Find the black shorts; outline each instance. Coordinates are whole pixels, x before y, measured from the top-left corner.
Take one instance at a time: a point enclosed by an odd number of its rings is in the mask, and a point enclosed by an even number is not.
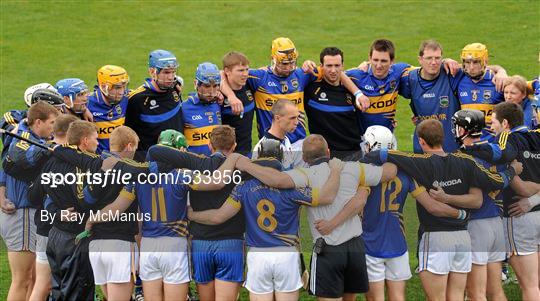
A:
[[[369,287],[365,255],[364,243],[361,237],[356,237],[338,246],[325,245],[319,254],[312,253],[311,263],[310,286],[309,284],[310,293],[315,296],[329,298],[338,298],[342,297],[344,293],[364,293],[368,291]]]

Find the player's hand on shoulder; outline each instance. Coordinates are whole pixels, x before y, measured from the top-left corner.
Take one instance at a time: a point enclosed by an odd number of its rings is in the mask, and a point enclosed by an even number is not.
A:
[[[344,162],[337,158],[334,158],[330,160],[328,164],[329,164],[330,169],[339,172],[341,172],[344,166]]]
[[[450,58],[447,58],[443,60],[443,64],[444,68],[447,73],[447,74],[451,74],[454,77],[461,68],[460,64],[456,61]]]
[[[367,61],[363,61],[363,62],[359,64],[357,68],[362,71],[365,72],[367,72],[369,68],[369,62]]]
[[[316,75],[314,70],[318,67],[317,66],[315,62],[310,60],[306,60],[302,65],[302,70],[306,73],[310,73],[314,75]]]
[[[514,159],[511,163],[511,168],[512,166],[515,171],[516,175],[520,175],[522,173],[523,169],[523,164]]]

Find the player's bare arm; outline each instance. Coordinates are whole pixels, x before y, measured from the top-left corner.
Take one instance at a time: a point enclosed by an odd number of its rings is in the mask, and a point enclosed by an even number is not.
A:
[[[475,187],[471,187],[468,194],[460,195],[451,195],[444,192],[443,188],[438,187],[435,189],[430,189],[429,194],[432,198],[440,202],[464,208],[477,209],[481,207],[483,201],[481,189]]]

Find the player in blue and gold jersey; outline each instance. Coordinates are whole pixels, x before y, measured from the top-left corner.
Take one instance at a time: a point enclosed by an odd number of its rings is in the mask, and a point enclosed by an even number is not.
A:
[[[271,107],[278,99],[285,98],[290,100],[295,103],[301,113],[301,120],[294,132],[288,135],[289,139],[293,143],[306,137],[306,125],[304,105],[304,90],[308,83],[314,80],[314,76],[296,67],[298,56],[298,52],[293,42],[287,38],[281,37],[272,41],[271,54],[271,65],[264,69],[250,69],[249,73],[248,84],[254,93],[256,108],[259,137],[262,137],[265,132],[270,128],[272,120]]]
[[[206,62],[198,65],[195,76],[195,81],[196,93],[190,93],[188,98],[182,105],[182,114],[184,122],[184,134],[187,140],[189,146],[188,151],[209,156],[212,152],[209,146],[211,131],[217,126],[221,124],[221,109],[217,101],[221,79],[220,72],[216,65],[208,62]]]
[[[134,207],[137,213],[137,204],[141,215],[137,219],[142,220],[142,232],[139,274],[143,282],[144,294],[145,298],[153,300],[165,300],[186,298],[190,279],[187,238],[188,234],[187,225],[187,196],[189,180],[185,170],[175,169],[166,173],[161,173],[157,162],[149,162],[147,178],[147,182],[138,182],[126,185],[114,202],[101,209],[102,215],[97,215],[97,219],[87,222],[87,229],[94,224],[93,231],[102,221],[104,215],[125,212],[134,212],[130,209]],[[158,144],[185,151],[187,147],[186,139],[180,132],[171,129],[163,131],[158,138]],[[156,177],[157,181],[150,181],[152,176]]]
[[[129,82],[129,77],[125,69],[121,67],[112,65],[105,65],[98,70],[97,75],[98,85],[94,86],[94,91],[88,98],[88,110],[93,114],[93,121],[98,130],[98,146],[97,153],[99,154],[103,151],[109,151],[109,139],[110,135],[114,129],[124,124],[125,120],[125,116],[128,104],[127,90],[127,86]]]
[[[457,93],[460,103],[462,109],[472,109],[484,112],[487,127],[482,139],[491,139],[493,136],[487,129],[491,123],[491,115],[495,104],[504,101],[504,95],[497,90],[493,80],[496,71],[488,67],[488,49],[484,44],[478,43],[473,43],[465,46],[462,50],[460,56],[463,66],[463,72],[457,88]]]
[[[309,188],[297,189],[279,189],[271,188],[255,178],[245,179],[243,183],[235,187],[227,201],[220,208],[203,211],[190,212],[190,219],[201,223],[217,225],[227,220],[243,208],[246,219],[246,243],[250,247],[247,257],[248,272],[245,286],[250,292],[250,296],[260,296],[265,295],[271,299],[275,296],[275,300],[298,300],[299,290],[302,285],[300,266],[300,257],[298,252],[299,242],[299,210],[301,205],[315,206],[327,204],[333,201],[339,185],[340,165],[338,164],[332,172],[326,183],[321,189],[320,196],[318,190]],[[260,158],[253,163],[282,170],[283,153],[279,140],[268,139],[261,143],[257,151]]]
[[[440,215],[455,218],[459,216],[459,210],[433,200],[428,194],[423,186],[419,186],[416,181],[402,171],[398,171],[397,176],[389,181],[372,187],[363,212],[362,227],[363,231],[362,235],[366,251],[366,262],[369,281],[369,290],[366,296],[367,300],[380,300],[384,299],[386,285],[389,300],[405,300],[405,281],[411,278],[408,249],[404,229],[403,211],[406,199],[409,194],[416,198],[420,205],[430,212],[436,212]],[[383,126],[371,126],[366,131],[363,144],[367,153],[378,150],[382,148],[395,149],[395,137],[389,129]]]
[[[350,69],[346,73],[369,100],[370,104],[369,108],[359,115],[363,130],[373,125],[381,125],[386,127],[393,131],[395,122],[395,118],[396,104],[401,76],[406,69],[410,67],[410,64],[401,63],[393,64],[395,53],[395,48],[391,41],[385,39],[381,39],[373,42],[370,49],[369,58],[370,65],[367,73],[358,69]]]

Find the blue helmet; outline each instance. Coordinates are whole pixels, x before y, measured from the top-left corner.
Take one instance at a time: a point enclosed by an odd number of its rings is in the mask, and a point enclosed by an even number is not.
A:
[[[197,81],[197,85],[202,84],[209,84],[212,82],[219,84],[221,80],[220,71],[218,67],[214,64],[209,62],[205,62],[200,64],[199,64],[196,71],[195,77]]]
[[[178,65],[177,59],[174,54],[168,51],[159,49],[152,51],[149,55],[149,67],[158,69],[158,71],[162,69],[169,68],[174,68],[174,69],[178,68],[179,64]]]
[[[63,79],[58,81],[55,85],[55,87],[59,93],[63,96],[67,96],[71,98],[70,99],[74,100],[77,94],[78,94],[86,90],[88,90],[88,88],[84,81],[80,79],[76,78],[66,78],[68,79]]]

